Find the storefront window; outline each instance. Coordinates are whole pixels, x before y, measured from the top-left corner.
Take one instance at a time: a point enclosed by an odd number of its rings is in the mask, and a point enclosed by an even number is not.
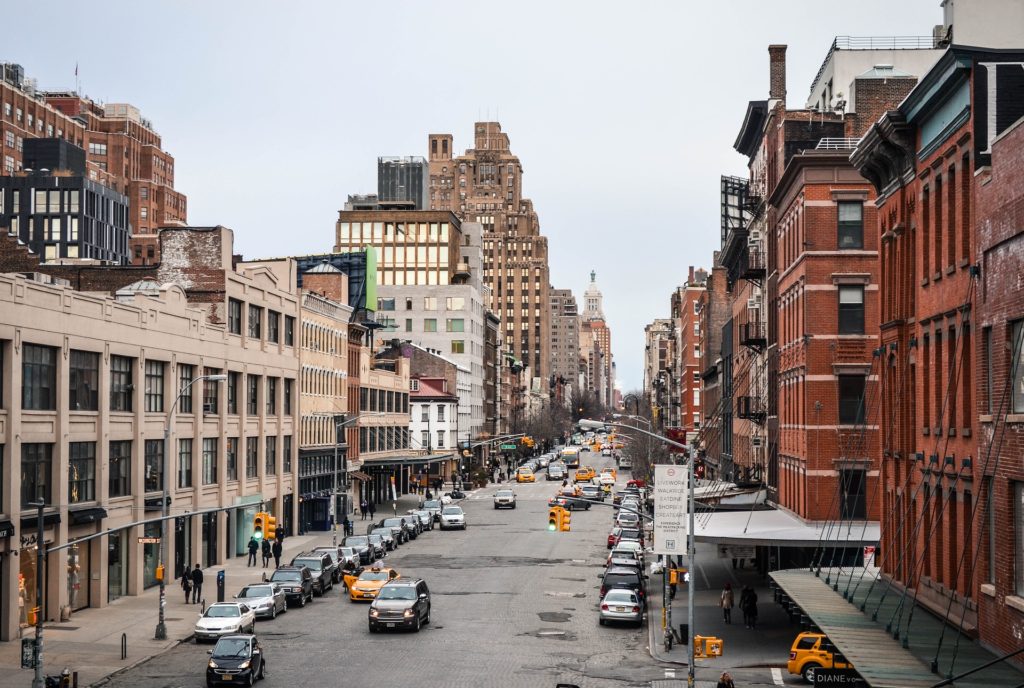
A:
[[[143,583],[145,588],[153,587],[159,583],[156,576],[156,569],[159,562],[159,543],[147,543],[143,545],[143,572],[144,576]],[[161,523],[148,523],[144,525],[144,536],[147,538],[161,538]]]
[[[107,539],[108,549],[108,602],[114,601],[127,594],[127,575],[128,553],[126,548],[128,539],[127,530],[121,530],[108,535]]]
[[[19,557],[20,561],[19,580],[19,596],[18,601],[20,614],[19,618],[21,627],[35,626],[38,600],[36,592],[36,567],[38,562],[36,546],[21,549]]]
[[[90,549],[89,542],[70,546],[68,553],[67,576],[68,604],[73,611],[87,607],[90,603],[89,595]]]

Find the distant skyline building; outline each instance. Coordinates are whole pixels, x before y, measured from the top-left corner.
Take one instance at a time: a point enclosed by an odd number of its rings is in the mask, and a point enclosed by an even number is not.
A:
[[[568,401],[574,389],[578,389],[580,345],[579,330],[580,326],[577,304],[575,297],[570,289],[556,289],[552,287],[549,291],[551,306],[551,344],[552,360],[551,367],[552,387],[563,402]]]
[[[382,204],[398,204],[407,205],[410,210],[429,210],[427,191],[428,187],[429,167],[427,162],[422,156],[410,156],[404,157],[390,156],[378,158],[378,174],[377,193],[378,201]]]
[[[586,361],[587,379],[586,388],[595,393],[602,405],[611,406],[614,398],[613,391],[615,386],[613,358],[611,347],[611,331],[604,318],[603,307],[603,295],[596,283],[596,272],[591,271],[590,276],[591,280],[584,295],[584,310],[580,317],[580,359]]]

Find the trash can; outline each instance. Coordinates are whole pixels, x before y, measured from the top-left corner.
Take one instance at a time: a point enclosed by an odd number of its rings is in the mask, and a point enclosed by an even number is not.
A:
[[[217,572],[216,580],[217,592],[217,602],[225,602],[225,571],[222,569]]]
[[[685,645],[689,642],[689,627],[687,623],[679,624],[679,634],[680,644]]]

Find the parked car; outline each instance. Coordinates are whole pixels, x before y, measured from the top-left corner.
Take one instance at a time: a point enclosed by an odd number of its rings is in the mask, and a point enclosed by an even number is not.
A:
[[[605,572],[603,576],[600,591],[600,595],[602,600],[609,590],[616,588],[625,588],[633,590],[642,602],[645,600],[645,591],[644,578],[642,573],[638,573],[634,568],[610,567]]]
[[[612,549],[619,540],[618,536],[621,532],[622,528],[619,526],[613,526],[607,538],[607,548]]]
[[[373,547],[370,543],[367,536],[349,536],[344,539],[343,544],[355,550],[358,555],[359,559],[357,563],[365,564],[369,564],[376,558]]]
[[[634,541],[639,542],[642,547],[645,543],[644,536],[642,529],[631,527],[627,525],[623,525],[614,544],[618,544],[627,541]]]
[[[368,612],[368,625],[371,633],[386,629],[399,628],[408,628],[417,632],[430,621],[431,601],[429,589],[423,579],[398,579],[386,583],[381,587]]]
[[[384,519],[381,523],[382,527],[391,528],[398,544],[403,544],[416,536],[412,534],[411,528],[407,524],[405,519],[398,517]]]
[[[306,602],[313,600],[313,586],[312,575],[307,567],[282,566],[273,571],[269,582],[279,583],[284,591],[288,604],[294,603],[301,607],[305,606]]]
[[[641,627],[643,620],[643,604],[634,590],[622,588],[611,588],[603,597],[600,603],[599,624],[604,625],[611,622],[616,623],[631,623]]]
[[[341,568],[344,562],[340,553],[340,547],[330,546],[325,546],[315,547],[312,551],[319,554],[320,553],[326,554],[330,557],[333,566],[332,571],[332,584],[340,583],[341,575]]]
[[[358,566],[361,562],[361,558],[359,553],[355,547],[349,546],[338,546],[339,560],[339,571],[344,568],[346,564],[350,563],[355,566]],[[366,547],[369,548],[368,542]]]
[[[637,547],[640,544],[632,540],[619,543],[610,551],[605,565],[610,567],[612,560],[631,559],[637,562],[641,565],[643,564],[643,551]]]
[[[516,509],[516,496],[513,490],[509,489],[500,489],[495,492],[493,499],[494,509],[505,508]]]
[[[255,613],[247,604],[238,602],[223,602],[210,605],[199,617],[194,628],[195,641],[216,640],[225,635],[244,633],[253,633],[255,628]]]
[[[371,537],[375,535],[381,538],[387,551],[394,551],[398,546],[401,528],[393,529],[394,528],[384,526],[372,530],[370,534]]]
[[[440,520],[440,514],[443,507],[441,499],[425,500],[421,505],[421,509],[428,511],[432,516],[435,522]]]
[[[598,502],[604,501],[604,496],[599,486],[591,484],[581,486],[580,498]]]
[[[432,530],[434,526],[434,522],[433,515],[428,511],[424,509],[419,509],[415,510],[409,510],[408,513],[417,518],[421,526],[421,530]]]
[[[280,583],[266,583],[246,585],[234,598],[242,601],[254,611],[256,618],[266,618],[275,619],[278,613],[287,611],[286,596]]]
[[[210,657],[207,663],[206,682],[208,688],[221,684],[230,685],[244,684],[251,686],[255,680],[263,679],[266,672],[266,660],[262,647],[254,634],[231,634],[220,638],[210,653]]]
[[[441,515],[440,526],[442,530],[453,528],[457,528],[466,529],[467,525],[465,514],[461,507],[454,505],[449,505],[444,507]]]
[[[329,589],[333,588],[334,565],[330,555],[325,553],[305,552],[293,557],[290,566],[304,566],[308,568],[311,574],[314,595],[321,596]]]
[[[375,533],[371,532],[367,537],[374,553],[374,559],[379,559],[383,558],[388,550],[387,543],[384,538],[380,533]]]
[[[827,636],[821,633],[803,632],[796,637],[791,648],[787,669],[790,674],[801,675],[806,682],[814,684],[814,673],[819,669],[841,669],[853,667],[830,641]]]

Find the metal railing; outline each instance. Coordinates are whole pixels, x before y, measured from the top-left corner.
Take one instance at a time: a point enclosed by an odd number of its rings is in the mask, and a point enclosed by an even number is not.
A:
[[[816,150],[851,150],[856,149],[862,138],[833,138],[827,137],[819,140],[816,146]]]
[[[900,50],[923,49],[936,49],[940,40],[933,36],[884,36],[878,37],[836,36],[833,41],[815,77],[812,81],[812,92],[822,75],[833,53],[837,50]]]

